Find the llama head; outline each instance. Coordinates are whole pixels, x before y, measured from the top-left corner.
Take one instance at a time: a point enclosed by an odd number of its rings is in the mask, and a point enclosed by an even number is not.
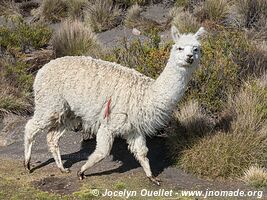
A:
[[[178,30],[175,26],[172,26],[171,31],[172,37],[175,43],[172,48],[170,58],[173,63],[178,67],[191,68],[195,68],[198,66],[201,54],[200,53],[200,46],[201,46],[199,41],[200,37],[206,32],[202,26],[195,34],[190,33],[188,34],[180,34]]]

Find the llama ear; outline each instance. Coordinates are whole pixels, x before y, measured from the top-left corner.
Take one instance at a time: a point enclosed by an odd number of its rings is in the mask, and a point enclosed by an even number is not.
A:
[[[172,24],[171,30],[171,34],[174,41],[175,42],[177,42],[180,36],[180,34],[177,28],[173,25]]]
[[[198,31],[195,33],[195,37],[198,39],[206,33],[205,29],[203,28],[205,27],[200,27]]]

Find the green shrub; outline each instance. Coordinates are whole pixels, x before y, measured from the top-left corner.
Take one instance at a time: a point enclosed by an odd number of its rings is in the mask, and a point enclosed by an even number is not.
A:
[[[104,59],[109,61],[116,62],[128,67],[133,68],[149,77],[155,78],[161,73],[165,66],[167,62],[169,57],[170,45],[168,44],[163,46],[159,46],[160,38],[157,33],[152,31],[150,34],[150,40],[144,43],[139,40],[135,40],[132,42],[128,43],[126,39],[122,40],[122,46],[117,48],[107,55],[106,55]]]
[[[247,55],[250,50],[252,50],[252,46],[246,38],[244,33],[236,30],[226,30],[223,28],[218,28],[217,32],[210,33],[202,42],[202,50],[203,54],[201,60],[201,64],[200,68],[193,77],[192,81],[189,84],[187,95],[183,100],[192,99],[197,99],[203,105],[205,109],[214,113],[222,111],[224,104],[227,100],[227,96],[234,93],[240,86],[241,71],[247,70]]]
[[[51,35],[51,31],[46,27],[42,25],[38,24],[34,24],[30,25],[20,19],[18,20],[14,20],[12,26],[4,25],[0,28],[0,46],[3,53],[0,60],[0,82],[1,86],[0,93],[0,112],[8,112],[28,114],[32,111],[32,98],[31,91],[32,93],[33,75],[29,71],[30,66],[24,61],[25,57],[24,51],[28,50],[32,51],[46,46],[50,39]]]
[[[2,75],[6,80],[16,87],[18,87],[22,90],[26,92],[31,91],[33,82],[33,76],[27,72],[27,70],[29,67],[26,63],[19,61],[18,61],[13,64],[9,63],[10,64],[4,64],[4,71]]]
[[[97,40],[96,36],[89,27],[85,27],[82,22],[75,20],[77,21],[68,21],[62,22],[61,26],[59,28],[54,34],[53,38],[52,39],[52,44],[56,52],[56,56],[58,57],[67,56],[87,55],[96,56],[100,54],[100,45]]]
[[[237,177],[241,175],[243,171],[253,165],[259,164],[261,166],[267,166],[267,138],[266,134],[267,122],[266,112],[267,106],[267,92],[266,84],[262,84],[267,81],[264,79],[256,82],[250,82],[245,85],[237,95],[229,100],[228,107],[230,108],[233,118],[228,132],[222,132],[218,131],[195,142],[194,145],[183,151],[178,162],[183,169],[198,175],[213,178],[221,177],[225,178],[232,177]]]
[[[17,20],[13,25],[12,27],[5,25],[1,27],[0,28],[0,46],[5,49],[11,48],[15,48],[19,51],[23,51],[30,48],[38,49],[47,45],[51,37],[52,33],[50,29],[49,29],[45,26],[41,24],[28,24],[25,22],[21,20]]]
[[[96,0],[89,3],[89,4],[84,11],[85,19],[85,23],[89,25],[94,31],[99,32],[107,30],[116,26],[120,23],[119,15],[120,16],[121,15],[121,11],[117,5],[113,5],[113,1],[111,0]]]
[[[4,112],[5,113],[11,112],[14,113],[29,114],[32,110],[32,95],[31,95],[33,80],[33,76],[27,72],[28,66],[24,63],[19,61],[14,63],[4,62],[0,63],[2,67],[0,71],[0,82],[1,86],[0,91],[0,114]]]

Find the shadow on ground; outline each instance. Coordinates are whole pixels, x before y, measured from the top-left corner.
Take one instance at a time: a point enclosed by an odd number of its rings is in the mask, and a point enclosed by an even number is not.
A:
[[[118,163],[123,163],[119,167],[107,171],[91,173],[86,176],[108,175],[114,173],[123,173],[136,168],[140,167],[140,165],[129,151],[125,140],[118,138],[116,138],[114,142],[111,154],[113,158],[112,160]],[[163,138],[147,138],[147,145],[149,149],[148,155],[148,159],[149,159],[152,172],[155,176],[159,175],[164,169],[170,167],[171,163],[166,157],[166,149],[165,142]],[[91,139],[82,142],[80,150],[73,153],[66,154],[62,155],[62,160],[65,161],[63,166],[70,169],[73,165],[82,161],[86,161],[89,155],[94,151],[96,144],[96,139]],[[31,169],[32,172],[54,162],[54,159],[51,158]]]

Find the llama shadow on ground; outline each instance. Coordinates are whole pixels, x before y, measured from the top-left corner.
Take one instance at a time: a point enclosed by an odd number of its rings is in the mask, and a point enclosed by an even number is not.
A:
[[[128,149],[127,144],[125,140],[120,138],[116,138],[114,142],[111,154],[113,157],[113,161],[117,161],[123,163],[117,168],[101,172],[97,172],[91,173],[86,176],[108,175],[114,173],[123,173],[136,168],[140,167],[140,165],[133,155]],[[165,142],[165,138],[155,137],[153,138],[147,138],[147,147],[149,148],[148,157],[153,175],[157,176],[166,168],[170,166],[171,164],[170,160],[167,159],[167,156]],[[96,141],[94,137],[94,139],[90,139],[82,142],[80,150],[76,152],[62,155],[62,160],[66,162],[64,162],[64,167],[69,168],[76,163],[87,160],[89,155],[94,151],[96,145]],[[33,168],[31,171],[34,171],[47,165],[54,162],[54,158],[51,158],[46,161]]]

